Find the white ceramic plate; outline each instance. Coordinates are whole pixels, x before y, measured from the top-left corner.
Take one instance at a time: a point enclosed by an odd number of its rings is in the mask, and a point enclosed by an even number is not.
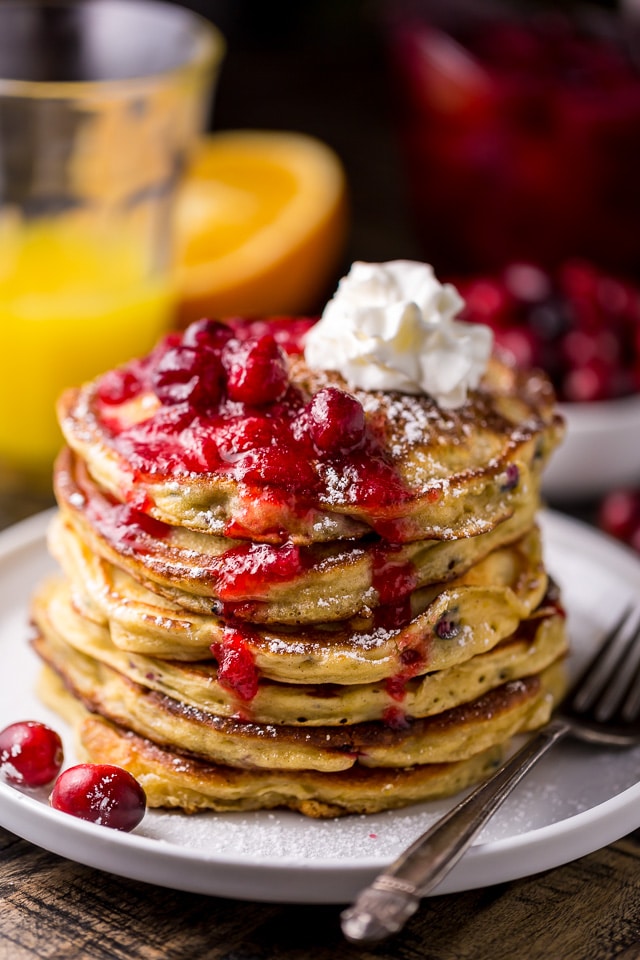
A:
[[[545,471],[543,484],[545,495],[553,501],[596,498],[618,486],[640,486],[640,395],[627,398],[596,403],[570,404],[559,405],[567,423],[567,434],[562,444],[554,453]]]
[[[402,811],[317,822],[289,812],[186,816],[175,813],[149,812],[133,834],[125,834],[79,820],[48,808],[45,791],[25,793],[0,782],[0,823],[9,830],[55,853],[121,876],[193,892],[254,900],[307,903],[342,903],[351,899],[374,875],[451,805],[451,801],[425,803]],[[453,892],[506,881],[560,865],[614,841],[640,825],[640,749],[609,751],[562,743],[543,760],[506,803],[437,892]],[[579,666],[604,630],[627,603],[640,597],[640,561],[631,553],[587,527],[556,513],[542,517],[549,569],[562,586],[570,618],[574,668]],[[27,603],[36,581],[54,566],[46,554],[43,537],[47,516],[43,514],[0,534],[0,646],[4,665],[0,673],[0,728],[19,719],[40,719],[55,726],[63,736],[68,763],[73,762],[73,751],[63,723],[39,704],[33,692],[38,665],[28,646]]]

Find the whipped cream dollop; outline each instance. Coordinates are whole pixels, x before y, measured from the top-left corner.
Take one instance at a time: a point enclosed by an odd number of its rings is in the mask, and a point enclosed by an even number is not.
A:
[[[393,390],[413,394],[428,393],[441,407],[456,408],[465,402],[468,390],[477,386],[486,368],[493,342],[492,330],[485,325],[454,320],[465,303],[451,284],[439,284],[430,265],[406,259],[381,263],[354,262],[347,276],[343,277],[317,324],[310,330],[305,339],[305,361],[313,369],[338,371],[350,386],[369,390]]]

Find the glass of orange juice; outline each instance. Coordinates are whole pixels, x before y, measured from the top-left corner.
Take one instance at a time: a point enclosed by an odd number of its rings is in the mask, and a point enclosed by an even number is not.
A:
[[[212,24],[183,7],[155,0],[4,0],[0,5],[0,452],[0,472],[5,492],[15,480],[49,489],[52,462],[61,442],[54,411],[56,397],[65,386],[76,384],[149,349],[173,319],[172,247],[174,199],[191,147],[206,124],[217,73],[224,51],[224,40]]]

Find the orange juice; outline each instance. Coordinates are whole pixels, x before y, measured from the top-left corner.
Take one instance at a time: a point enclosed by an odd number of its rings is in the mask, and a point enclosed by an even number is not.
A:
[[[11,467],[36,474],[48,471],[62,440],[55,418],[55,400],[64,387],[77,384],[133,356],[145,354],[173,319],[174,298],[170,280],[145,277],[141,254],[125,238],[99,239],[53,221],[27,225],[0,225],[0,325],[2,345],[0,352],[0,460]]]

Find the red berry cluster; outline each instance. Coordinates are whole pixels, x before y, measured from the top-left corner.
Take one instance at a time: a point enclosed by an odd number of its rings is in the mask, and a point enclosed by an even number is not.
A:
[[[111,416],[114,408],[152,390],[162,406],[149,420],[133,426],[128,435],[134,448],[171,434],[181,435],[185,427],[197,422],[199,447],[184,444],[170,455],[183,460],[188,469],[223,469],[246,481],[278,484],[285,487],[296,478],[309,488],[317,481],[308,463],[314,456],[331,458],[357,451],[365,443],[366,427],[364,409],[357,399],[334,385],[323,388],[310,398],[290,380],[287,354],[301,353],[303,335],[312,321],[280,318],[276,321],[231,321],[223,323],[205,318],[192,324],[181,334],[170,334],[149,357],[103,375],[97,391],[105,421],[119,432],[117,415]],[[165,455],[171,444],[164,443]]]
[[[18,721],[0,731],[0,771],[7,781],[22,787],[39,787],[55,782],[49,801],[54,808],[82,819],[124,831],[130,831],[142,820],[146,807],[146,798],[142,787],[130,773],[122,768],[111,764],[79,764],[60,773],[63,762],[63,746],[58,733],[45,724],[37,721]]]
[[[282,398],[288,388],[288,373],[285,354],[272,335],[268,333],[242,341],[233,338],[231,329],[216,321],[202,320],[187,328],[181,342],[169,348],[161,357],[152,373],[151,386],[163,405],[186,402],[196,411],[205,414],[217,409],[224,391],[230,400],[256,406],[273,403]]]
[[[517,364],[525,367],[538,366],[547,371],[561,400],[568,402],[602,401],[632,394],[640,388],[640,290],[630,282],[612,276],[585,261],[570,261],[551,273],[531,264],[513,263],[495,275],[479,277],[458,284],[466,303],[464,318],[487,324],[493,329],[497,345],[511,354]]]

